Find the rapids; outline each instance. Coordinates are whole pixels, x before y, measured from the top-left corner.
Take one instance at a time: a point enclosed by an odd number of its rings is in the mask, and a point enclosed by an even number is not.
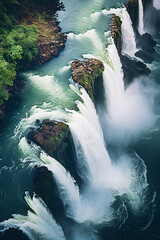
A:
[[[13,114],[8,121],[6,129],[1,133],[0,172],[0,213],[0,232],[2,237],[13,228],[20,230],[31,240],[119,240],[130,240],[135,239],[146,240],[146,235],[152,237],[154,232],[157,237],[159,220],[157,216],[160,212],[160,208],[157,203],[160,198],[158,172],[154,179],[151,166],[152,158],[160,171],[160,165],[157,161],[158,149],[160,135],[159,106],[160,108],[159,93],[160,89],[157,83],[159,73],[158,66],[160,59],[157,53],[157,60],[150,65],[152,73],[149,77],[142,77],[135,79],[129,87],[124,87],[124,75],[121,62],[115,45],[111,37],[109,24],[113,13],[117,14],[122,19],[122,53],[132,58],[137,50],[135,35],[130,17],[126,9],[123,5],[124,1],[85,0],[87,1],[64,0],[65,10],[58,12],[58,19],[63,32],[67,32],[68,38],[64,51],[56,58],[38,68],[21,73],[21,77],[25,79],[26,84],[22,94],[21,106]],[[76,169],[83,184],[81,186],[65,167],[34,144],[27,143],[27,135],[31,128],[35,129],[39,126],[35,124],[36,119],[42,120],[47,119],[58,121],[62,121],[68,125],[70,130],[76,155]],[[102,79],[103,90],[97,89],[99,98],[93,103],[86,91],[72,80],[70,70],[71,61],[83,58],[81,57],[96,58],[102,61],[105,67]],[[43,199],[33,193],[33,175],[35,166],[47,168],[51,173],[57,187],[59,201],[64,205],[64,212],[59,219],[50,210]],[[143,1],[139,0],[139,20],[138,29],[140,34],[144,34],[143,19]],[[158,1],[154,1],[154,7],[158,8]],[[156,50],[159,54],[159,44]],[[159,238],[150,238],[154,240]],[[61,213],[60,209],[56,209]]]

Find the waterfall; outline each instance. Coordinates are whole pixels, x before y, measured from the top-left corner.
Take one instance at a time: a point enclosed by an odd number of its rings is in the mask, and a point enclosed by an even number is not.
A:
[[[0,231],[4,231],[9,229],[10,228],[15,228],[20,230],[27,235],[27,237],[31,240],[38,240],[36,239],[43,240],[65,240],[64,234],[62,228],[57,224],[52,215],[43,201],[38,197],[34,195],[32,199],[30,197],[28,192],[26,192],[25,200],[32,211],[28,210],[27,216],[25,216],[18,214],[13,214],[13,218],[12,218],[0,223]]]
[[[158,10],[160,10],[160,1],[158,0],[153,0],[153,7],[157,9]]]
[[[116,117],[117,109],[120,109],[123,103],[124,89],[123,74],[122,65],[115,45],[113,41],[112,42],[108,47],[107,52],[108,50],[108,55],[112,65],[112,67],[104,63],[105,69],[103,75],[103,79],[105,91],[106,99],[106,104],[108,111],[108,113],[111,118],[115,118]]]
[[[66,211],[66,215],[71,218],[72,218],[78,221],[81,212],[80,209],[81,205],[80,201],[81,197],[80,196],[79,189],[75,181],[71,176],[69,172],[56,160],[48,155],[42,151],[41,150],[40,157],[37,156],[39,152],[39,150],[35,144],[34,144],[30,146],[27,141],[25,137],[23,137],[20,142],[19,147],[20,149],[26,157],[25,160],[31,162],[29,166],[34,167],[35,165],[39,166],[43,166],[47,168],[48,170],[52,172],[53,176],[56,181],[60,196],[63,201],[64,206]]]
[[[134,57],[134,55],[137,51],[136,45],[136,41],[134,32],[132,24],[132,22],[128,13],[126,9],[127,8],[123,8],[121,17],[122,23],[121,27],[122,35],[122,53],[131,56],[129,57]]]
[[[77,106],[80,111],[72,111],[72,118],[69,125],[73,138],[76,149],[80,167],[84,169],[85,176],[91,184],[100,184],[100,176],[105,174],[110,170],[111,164],[110,158],[106,150],[104,141],[100,126],[98,117],[93,103],[84,89],[81,89],[82,97],[85,103],[77,102]],[[84,164],[84,160],[86,165],[86,169],[85,171]],[[85,155],[82,155],[82,151],[83,153]]]
[[[106,15],[111,14],[115,14],[120,17],[120,18],[122,22],[121,26],[122,38],[122,53],[127,55],[131,57],[134,57],[134,55],[137,51],[136,45],[136,41],[134,32],[131,19],[130,16],[127,11],[126,8],[119,8],[115,9],[113,8],[108,11],[104,9],[103,11],[102,9],[102,14]]]
[[[143,9],[143,5],[142,0],[138,0],[139,15],[138,18],[138,30],[141,36],[142,35],[144,34],[144,29],[143,16],[144,16]]]
[[[81,211],[80,210],[81,205],[80,198],[79,189],[75,181],[71,176],[69,172],[57,161],[44,153],[41,153],[40,156],[40,160],[44,163],[43,165],[48,168],[47,169],[51,171],[57,183],[57,188],[58,186],[60,196],[63,201],[64,206],[66,209],[66,215],[78,221]]]

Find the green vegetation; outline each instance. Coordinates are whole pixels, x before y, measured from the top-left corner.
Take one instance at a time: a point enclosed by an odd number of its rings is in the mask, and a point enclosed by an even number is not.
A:
[[[0,104],[2,104],[4,100],[8,100],[9,96],[9,86],[13,86],[13,82],[16,77],[16,72],[19,68],[20,64],[24,63],[25,62],[30,62],[36,57],[37,53],[37,49],[36,45],[38,38],[38,33],[36,28],[32,26],[31,27],[27,27],[22,25],[16,25],[11,27],[10,21],[7,15],[6,14],[6,18],[9,23],[9,26],[4,29],[2,25],[0,27]],[[5,27],[8,23],[4,23]]]
[[[60,0],[51,1],[53,0],[0,0],[0,55],[0,106],[4,101],[9,99],[9,92],[10,88],[13,84],[16,77],[17,73],[21,66],[23,66],[29,63],[37,56],[38,50],[36,45],[39,37],[40,37],[39,30],[41,25],[45,24],[45,19],[49,14],[54,12]],[[30,25],[25,23],[25,19],[28,23],[27,18],[31,15],[36,15],[38,20],[38,24],[34,24]],[[24,24],[21,23],[24,22]]]

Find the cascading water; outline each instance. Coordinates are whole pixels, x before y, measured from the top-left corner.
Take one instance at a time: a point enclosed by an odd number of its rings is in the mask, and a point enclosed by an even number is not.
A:
[[[127,8],[120,8],[116,9],[110,9],[109,11],[105,10],[102,10],[102,14],[106,15],[111,14],[115,14],[120,17],[122,22],[121,26],[122,38],[122,53],[127,55],[131,57],[134,57],[134,55],[137,51],[136,44],[135,36],[132,24],[132,22],[128,13],[126,9]]]
[[[138,20],[138,30],[141,36],[142,35],[144,34],[144,24],[143,19],[144,15],[143,10],[143,5],[142,0],[138,0],[138,7],[139,11]]]
[[[123,100],[124,90],[123,74],[122,67],[118,53],[115,45],[112,40],[112,42],[108,47],[109,58],[113,67],[111,67],[108,65],[104,63],[105,67],[105,69],[103,75],[103,79],[106,97],[106,104],[108,111],[109,116],[112,118],[116,117],[115,115],[117,111],[117,109],[121,108]]]
[[[27,235],[30,240],[65,240],[64,234],[61,227],[57,224],[52,215],[43,201],[43,200],[33,195],[33,198],[31,199],[28,192],[26,192],[26,194],[25,199],[28,205],[32,210],[33,211],[28,211],[27,216],[25,216],[17,214],[13,214],[13,218],[10,219],[0,223],[0,231],[2,231],[6,230],[10,228],[15,228],[21,230]]]
[[[64,15],[65,22],[61,17],[62,22],[62,26],[68,34],[68,39],[65,50],[58,58],[54,59],[54,68],[52,61],[46,65],[46,71],[37,74],[37,71],[28,77],[30,86],[39,90],[33,95],[33,100],[28,107],[27,113],[25,118],[25,110],[19,117],[17,121],[18,125],[15,131],[15,136],[11,139],[16,142],[20,140],[19,148],[20,159],[24,159],[25,164],[33,161],[33,165],[44,166],[51,171],[56,182],[60,197],[64,204],[66,216],[75,221],[78,226],[84,225],[89,232],[88,237],[84,237],[84,232],[77,234],[76,228],[73,224],[70,231],[75,231],[72,237],[65,238],[75,240],[92,240],[97,238],[89,233],[98,226],[110,226],[116,225],[119,230],[129,216],[128,210],[136,216],[142,215],[148,208],[150,200],[146,199],[146,195],[148,188],[146,167],[142,159],[137,154],[125,154],[126,148],[122,148],[124,143],[129,144],[127,135],[131,130],[134,134],[140,133],[142,128],[143,130],[151,128],[154,125],[155,117],[152,111],[153,99],[147,92],[153,90],[145,85],[145,91],[143,86],[136,80],[126,91],[124,88],[122,67],[116,47],[108,34],[104,34],[104,30],[101,26],[106,24],[106,15],[114,13],[121,17],[122,23],[122,53],[134,57],[136,50],[136,42],[131,20],[125,8],[105,10],[101,7],[108,9],[108,2],[112,7],[117,1],[92,1],[88,0],[86,3],[86,9],[84,12],[84,3],[75,1],[68,2],[68,6],[65,12],[59,15]],[[69,125],[76,151],[78,175],[83,179],[83,188],[79,188],[75,181],[62,165],[33,145],[29,145],[24,137],[30,127],[37,128],[35,124],[36,119],[42,120],[47,119],[59,121],[63,121]],[[83,56],[90,57],[95,57],[103,61],[105,69],[103,75],[103,81],[106,100],[104,104],[106,108],[103,112],[103,118],[104,122],[100,125],[99,118],[94,105],[90,98],[83,88],[77,89],[73,84],[69,90],[69,86],[68,78],[70,78],[69,65],[70,61],[74,58],[80,58]],[[9,227],[20,229],[32,240],[60,240],[65,239],[62,228],[58,225],[42,200],[34,195],[32,200],[27,194],[26,200],[33,212],[29,212],[28,216],[14,215],[13,218],[1,223],[1,231],[7,230]],[[79,11],[78,25],[75,19],[77,18],[76,12]],[[108,148],[108,141],[112,148]],[[75,11],[72,18],[72,10]],[[130,223],[128,219],[127,229]],[[124,133],[122,138],[120,132]],[[88,24],[88,19],[92,21]],[[103,235],[103,239],[108,238]],[[16,157],[15,162],[18,162]],[[82,9],[79,8],[83,5]]]
[[[137,51],[136,44],[135,36],[132,24],[132,22],[128,13],[126,9],[127,8],[124,8],[122,14],[122,23],[121,27],[122,35],[122,53],[123,53],[131,57],[134,57],[134,55]]]

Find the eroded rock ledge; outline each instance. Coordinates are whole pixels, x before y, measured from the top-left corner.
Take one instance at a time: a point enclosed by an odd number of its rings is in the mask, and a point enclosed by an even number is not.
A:
[[[130,58],[127,56],[123,55],[121,50],[122,50],[121,30],[121,22],[122,24],[120,17],[115,15],[112,16],[112,20],[110,25],[111,27],[112,38],[114,39],[115,44],[118,51],[124,72],[124,76],[127,84],[131,83],[134,78],[143,75],[149,75],[151,72],[149,68],[142,62],[135,59]],[[146,54],[148,53],[144,53],[142,50],[141,52],[137,54],[144,59],[142,60],[146,59],[150,62],[154,61],[152,60],[154,59]]]
[[[44,26],[44,29],[40,29],[40,39],[37,44],[38,51],[38,55],[34,61],[35,64],[40,65],[41,65],[53,58],[58,56],[65,46],[65,43],[67,39],[67,35],[61,32],[61,28],[58,26],[59,22],[57,21],[55,17],[54,17],[50,19],[46,20],[47,26]],[[44,33],[45,31],[45,35]]]
[[[43,121],[38,129],[34,132],[33,132],[31,137],[29,138],[38,145],[47,153],[52,157],[56,158],[57,160],[65,166],[66,165],[65,158],[65,153],[68,146],[69,132],[69,126],[62,122],[49,121],[51,120],[45,119],[47,120],[43,120]]]
[[[32,129],[28,135],[28,143],[34,142],[43,150],[52,157],[62,164],[71,174],[79,185],[81,184],[81,179],[77,171],[76,164],[76,154],[74,146],[73,141],[68,125],[62,122],[57,122],[50,120],[46,119],[41,122],[37,119],[36,121],[39,126],[36,130]],[[56,183],[53,177],[51,172],[45,167],[34,167],[34,182],[33,186],[34,192],[42,198],[52,211],[53,213],[60,214],[58,204],[57,198],[59,198],[59,196]],[[59,208],[62,209],[63,205]],[[54,200],[55,204],[53,205]]]
[[[104,66],[102,62],[100,60],[96,59],[84,59],[84,61],[76,60],[72,62],[71,67],[72,76],[73,80],[81,85],[87,92],[93,101],[94,101],[95,95],[96,82],[97,82],[99,77],[101,77],[104,70]]]

